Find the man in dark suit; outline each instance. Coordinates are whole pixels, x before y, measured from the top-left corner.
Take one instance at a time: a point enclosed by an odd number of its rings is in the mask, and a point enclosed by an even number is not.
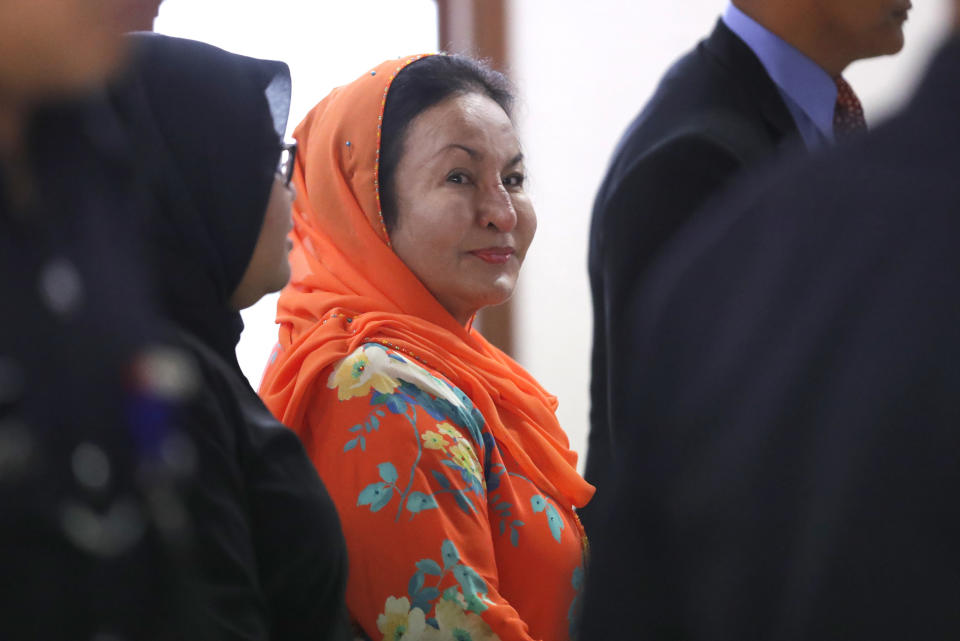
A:
[[[588,641],[620,638],[705,640],[960,639],[960,215],[960,34],[943,47],[910,107],[875,133],[817,157],[800,159],[751,177],[741,189],[695,215],[663,255],[623,314],[637,331],[625,337],[622,348],[645,366],[623,387],[618,374],[630,364],[613,364],[613,394],[633,393],[633,401],[612,414],[623,428],[609,495],[597,513],[581,640]]]
[[[629,293],[667,243],[695,210],[742,169],[764,163],[779,150],[789,147],[813,149],[830,145],[837,138],[866,127],[858,101],[840,74],[853,60],[897,52],[903,45],[902,27],[910,0],[733,0],[710,36],[668,70],[652,99],[628,129],[618,147],[596,199],[590,236],[589,267],[594,309],[594,337],[591,391],[591,428],[586,475],[603,492],[601,473],[609,463],[609,449],[621,429],[610,421],[610,408],[630,401],[632,397],[613,397],[609,386],[610,368],[617,360],[630,359],[640,368],[646,367],[622,348],[624,338],[636,330],[621,315]],[[580,514],[589,523],[592,505]]]

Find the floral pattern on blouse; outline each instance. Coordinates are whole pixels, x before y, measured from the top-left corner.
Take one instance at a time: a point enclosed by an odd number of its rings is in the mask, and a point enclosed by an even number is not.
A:
[[[352,568],[346,598],[352,617],[370,639],[406,640],[566,640],[572,638],[583,572],[582,534],[572,508],[563,506],[523,475],[511,457],[499,448],[482,415],[462,390],[400,353],[377,343],[366,343],[332,368],[307,417],[310,429],[301,436],[340,513]]]
[[[384,613],[377,617],[377,627],[386,639],[414,639],[428,641],[500,641],[479,615],[489,607],[486,598],[487,587],[482,578],[468,566],[461,563],[458,551],[452,541],[446,539],[441,546],[441,560],[423,559],[416,563],[417,570],[410,579],[408,588],[412,601],[406,597],[388,597],[385,604]],[[448,587],[440,596],[440,587],[449,573],[455,578],[457,585]],[[433,609],[434,617],[426,618]]]

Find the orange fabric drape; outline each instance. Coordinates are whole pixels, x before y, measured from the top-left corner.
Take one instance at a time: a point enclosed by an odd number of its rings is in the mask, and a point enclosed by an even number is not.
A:
[[[266,371],[259,394],[276,416],[294,430],[302,429],[313,391],[326,383],[326,370],[365,343],[378,342],[412,356],[459,386],[484,416],[498,442],[538,486],[576,507],[584,506],[595,490],[576,472],[576,457],[554,414],[558,403],[526,371],[473,330],[459,325],[394,253],[383,222],[378,189],[380,124],[391,81],[402,69],[423,55],[384,62],[349,84],[335,90],[309,113],[294,133],[300,147],[294,179],[298,194],[293,213],[292,281],[281,293],[278,306],[279,340]]]

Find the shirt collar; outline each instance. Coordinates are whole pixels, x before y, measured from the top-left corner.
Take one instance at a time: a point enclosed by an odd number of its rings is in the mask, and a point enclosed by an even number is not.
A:
[[[837,85],[828,73],[805,55],[729,2],[722,19],[726,26],[745,42],[758,58],[775,84],[807,115],[821,133],[829,140],[834,140],[833,122],[837,96]]]

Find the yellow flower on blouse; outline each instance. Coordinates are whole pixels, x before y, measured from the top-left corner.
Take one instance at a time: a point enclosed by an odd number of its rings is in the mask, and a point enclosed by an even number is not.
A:
[[[453,426],[446,422],[442,422],[437,424],[438,431],[443,434],[450,437],[456,441],[461,438],[460,434]]]
[[[464,605],[457,600],[444,599],[437,603],[435,610],[437,623],[440,629],[435,629],[429,626],[425,629],[425,633],[422,637],[423,641],[499,641],[499,637],[494,633],[486,622],[477,614],[465,611]]]
[[[426,431],[421,437],[426,448],[436,450],[442,450],[449,444],[445,437],[439,433],[432,431]]]
[[[391,596],[386,599],[384,613],[377,616],[377,627],[383,635],[383,641],[419,641],[423,638],[426,626],[424,612],[419,608],[410,609],[410,601],[407,597],[396,598]]]
[[[459,439],[457,443],[448,449],[450,454],[456,463],[477,478],[481,478],[481,470],[480,465],[473,448],[463,440]]]
[[[331,389],[337,389],[338,399],[342,401],[355,397],[363,397],[370,393],[371,388],[383,394],[390,394],[399,387],[399,382],[387,373],[390,369],[389,358],[384,350],[378,347],[364,346],[347,357],[332,371],[326,386]]]

